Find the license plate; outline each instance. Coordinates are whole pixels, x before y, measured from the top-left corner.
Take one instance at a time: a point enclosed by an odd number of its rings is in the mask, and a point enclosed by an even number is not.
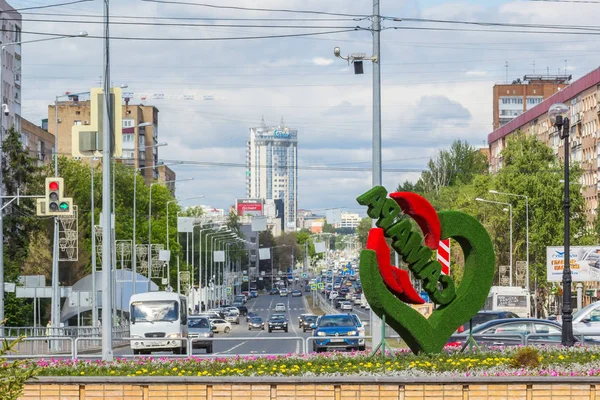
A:
[[[337,343],[344,342],[344,339],[336,338],[338,339],[331,339],[331,342]]]

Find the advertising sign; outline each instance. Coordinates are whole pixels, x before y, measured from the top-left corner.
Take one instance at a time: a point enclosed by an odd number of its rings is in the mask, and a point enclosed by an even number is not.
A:
[[[571,246],[570,251],[570,265],[573,282],[592,281],[600,281],[600,246]],[[562,281],[562,276],[564,264],[564,247],[560,246],[549,246],[547,249],[547,280],[551,282],[557,282]]]
[[[236,207],[238,215],[241,216],[249,215],[254,216],[263,216],[263,199],[258,198],[254,199],[250,198],[244,199],[236,199]]]

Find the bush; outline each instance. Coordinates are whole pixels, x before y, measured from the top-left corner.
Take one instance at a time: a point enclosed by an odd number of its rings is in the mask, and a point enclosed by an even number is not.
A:
[[[525,347],[518,350],[513,356],[510,361],[510,365],[515,368],[539,368],[541,361],[541,357],[538,350],[534,348],[529,347]]]
[[[23,387],[25,382],[36,375],[38,371],[38,365],[28,360],[20,360],[10,361],[4,360],[0,365],[0,399],[7,400],[17,400],[21,395],[23,391]],[[21,337],[9,342],[4,338],[0,350],[0,359],[5,356],[8,352],[15,352],[17,344],[22,341],[23,337]]]

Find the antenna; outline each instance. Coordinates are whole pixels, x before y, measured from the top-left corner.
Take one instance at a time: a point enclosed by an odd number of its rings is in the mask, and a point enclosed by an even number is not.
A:
[[[547,74],[549,77],[549,68],[547,65]]]
[[[534,59],[532,63],[533,69],[533,74],[535,74],[535,61]]]
[[[509,69],[508,63],[506,60],[505,62],[506,76],[505,83],[508,84],[508,67]]]
[[[564,72],[565,70],[565,75],[567,75],[567,59],[563,60],[565,61],[565,67]]]

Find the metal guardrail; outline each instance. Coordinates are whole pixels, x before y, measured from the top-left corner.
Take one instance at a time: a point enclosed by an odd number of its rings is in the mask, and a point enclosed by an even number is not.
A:
[[[22,336],[27,337],[66,336],[71,337],[84,337],[101,336],[101,327],[94,327],[89,326],[85,327],[4,327],[5,338],[14,337],[18,337]],[[129,325],[119,325],[121,326],[112,327],[113,334],[122,335],[129,332]]]
[[[45,337],[7,337],[3,338],[10,342],[14,340],[21,339],[15,351],[10,351],[1,358],[10,359],[39,358],[44,358],[44,356],[52,356],[58,354],[50,349],[53,347],[58,348],[60,355],[69,356],[74,359],[74,341],[72,337],[66,336],[49,336]]]
[[[156,342],[174,341],[179,342],[179,348],[181,345],[181,341],[185,343],[186,354],[174,354],[169,357],[178,358],[185,358],[192,354],[190,351],[190,342],[189,338],[151,338],[113,337],[113,349],[115,346],[115,342],[129,342],[133,341]],[[98,358],[99,354],[79,354],[79,343],[90,341],[101,341],[102,337],[79,337],[74,340],[74,345],[73,358]],[[139,357],[139,355],[130,354],[118,355],[119,358],[130,358]],[[161,351],[160,347],[155,348],[149,348],[143,350]],[[162,350],[167,351],[169,350]]]
[[[212,337],[194,338],[189,342],[193,348],[193,342],[207,342],[226,341],[243,342],[257,340],[262,342],[265,341],[291,341],[289,340],[300,342],[301,349],[299,354],[306,354],[307,350],[304,342],[304,338],[299,336],[285,337],[260,337],[255,336],[251,337],[238,337],[218,338]],[[191,352],[188,354],[192,354]]]

